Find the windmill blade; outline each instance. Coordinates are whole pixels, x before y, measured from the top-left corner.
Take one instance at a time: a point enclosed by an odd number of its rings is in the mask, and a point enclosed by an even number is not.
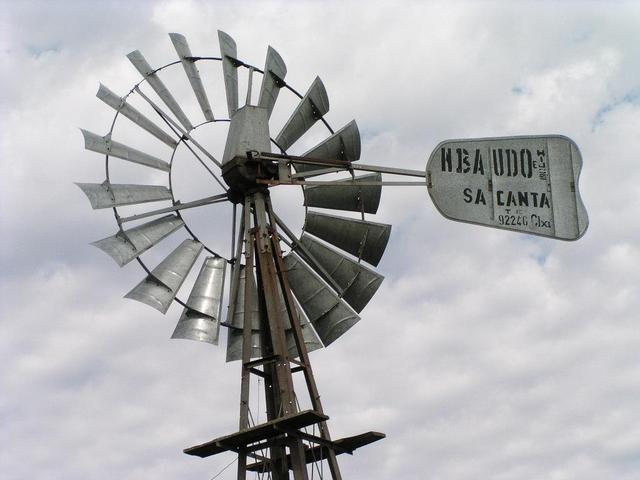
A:
[[[374,174],[365,175],[351,179],[340,180],[330,183],[339,184],[348,184],[343,186],[323,185],[314,185],[303,187],[304,197],[304,205],[310,207],[315,207],[338,210],[353,211],[375,214],[378,208],[382,191],[382,185],[353,185],[352,182],[382,182],[382,176],[379,172]]]
[[[113,141],[108,137],[103,137],[94,133],[81,129],[85,143],[85,149],[99,153],[115,157],[152,168],[167,172],[170,171],[170,164],[158,158],[118,142]]]
[[[323,159],[337,159],[351,162],[359,160],[361,152],[361,143],[359,131],[356,121],[354,119],[345,126],[323,141],[302,155],[304,157]],[[322,168],[313,165],[294,163],[297,172],[304,172]]]
[[[134,66],[147,81],[151,87],[184,127],[188,131],[192,130],[193,126],[173,96],[138,49],[126,55]]]
[[[168,146],[173,149],[177,146],[177,141],[136,109],[130,105],[121,97],[102,84],[100,84],[99,89],[96,96],[106,104],[122,114],[124,116],[129,119],[164,143]]]
[[[301,240],[313,257],[321,266],[343,290],[342,298],[359,314],[371,299],[383,281],[384,277],[363,265],[352,260],[338,252],[320,243],[307,234],[303,234]],[[313,263],[308,264],[313,268]]]
[[[185,279],[204,247],[200,242],[190,239],[185,240],[173,251],[140,283],[124,296],[127,298],[136,300],[152,307],[164,314],[168,309]]]
[[[294,298],[295,307],[302,332],[303,340],[308,353],[324,347],[322,343],[303,312],[297,299]],[[289,354],[293,358],[298,357],[298,352],[291,326],[284,302],[284,298],[281,293],[281,297],[283,308],[283,314],[285,315],[286,335],[287,346]]]
[[[184,222],[178,217],[174,215],[168,215],[125,231],[121,231],[112,236],[97,241],[90,244],[99,248],[112,257],[121,267],[128,263],[175,231],[184,226]]]
[[[287,269],[291,287],[293,292],[299,300],[302,307],[325,346],[329,345],[360,320],[359,316],[348,307],[347,303],[339,298],[320,278],[315,272],[305,265],[295,253],[291,253],[285,257],[285,265]]]
[[[214,121],[214,116],[199,73],[194,61],[188,58],[193,56],[185,37],[178,33],[169,33],[172,42],[181,61],[187,76],[204,116],[207,121]]]
[[[256,358],[261,356],[262,352],[260,338],[260,317],[256,292],[255,278],[252,274],[247,277],[245,265],[240,265],[239,286],[236,298],[234,313],[230,323],[232,328],[228,329],[226,362],[229,362],[242,359],[243,334],[243,330],[245,311],[245,283],[249,280],[253,299],[250,306],[251,332],[252,340],[251,338],[252,351],[249,358]]]
[[[172,335],[172,339],[186,339],[210,343],[216,345],[218,344],[220,318],[226,266],[226,260],[220,257],[206,257],[192,290],[186,303],[187,305],[182,314]]]
[[[75,183],[85,194],[88,198],[93,209],[100,209],[126,205],[138,204],[172,199],[171,192],[167,187],[158,185],[111,184],[108,180],[102,183]]]
[[[242,329],[235,329],[231,328],[228,331],[227,344],[226,362],[230,362],[240,360],[242,359],[243,337],[243,333]],[[260,358],[262,355],[261,339],[259,330],[252,330],[251,335],[251,342],[252,350],[249,358]]]
[[[267,109],[267,118],[270,118],[272,112],[274,107],[281,87],[287,72],[285,64],[281,57],[276,50],[269,46],[267,52],[263,77],[259,97],[258,106],[262,107]]]
[[[238,360],[242,359],[242,350],[244,311],[244,289],[240,288],[238,294],[238,300],[232,324],[233,328],[229,329],[228,335],[227,358],[227,362]],[[323,347],[317,335],[303,314],[298,302],[294,298],[296,311],[298,316],[303,336],[303,340],[306,346],[308,353]],[[251,358],[256,358],[262,356],[262,351],[260,329],[260,318],[256,296],[255,301],[252,307],[252,338],[251,342],[252,346]],[[294,358],[298,356],[297,348],[281,290],[278,289],[280,300],[280,314],[284,318],[286,342],[289,354]],[[244,267],[242,267],[240,285],[244,285]],[[251,276],[252,288],[256,288],[253,276]]]
[[[306,93],[281,131],[276,138],[276,143],[282,150],[286,150],[292,145],[319,119],[329,111],[329,102],[326,90],[320,78],[316,77],[310,88]]]
[[[309,211],[306,216],[304,230],[353,255],[366,261],[375,266],[379,263],[388,242],[391,229],[391,225],[329,215]]]
[[[238,65],[237,56],[237,49],[236,44],[232,37],[222,31],[218,30],[218,35],[222,60],[222,64],[225,88],[228,110],[229,118],[231,118],[238,108],[238,78],[237,69]]]

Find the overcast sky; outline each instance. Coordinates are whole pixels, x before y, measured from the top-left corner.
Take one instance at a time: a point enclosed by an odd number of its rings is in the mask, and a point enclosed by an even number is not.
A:
[[[0,6],[0,146],[0,255],[0,475],[4,479],[210,479],[235,458],[231,453],[205,459],[183,455],[181,449],[235,431],[238,416],[239,364],[225,364],[225,347],[169,339],[182,308],[174,304],[165,316],[143,304],[121,298],[144,276],[135,261],[122,269],[89,242],[114,234],[116,226],[111,211],[94,211],[74,182],[103,182],[105,165],[99,154],[85,151],[78,126],[105,135],[114,113],[94,97],[100,81],[122,96],[140,77],[124,55],[139,48],[154,67],[177,59],[167,32],[184,33],[195,55],[219,56],[218,28],[235,37],[241,59],[262,68],[268,44],[276,48],[287,64],[289,84],[303,92],[318,74],[324,80],[332,107],[326,118],[336,129],[355,117],[362,133],[363,162],[423,170],[433,148],[444,139],[529,134],[563,134],[575,140],[585,161],[579,187],[590,218],[589,230],[578,242],[564,242],[452,222],[437,213],[424,187],[386,188],[376,220],[393,224],[391,239],[378,271],[387,278],[353,330],[329,347],[311,356],[334,438],[375,430],[387,433],[387,439],[339,459],[345,479],[640,479],[640,159],[640,5],[629,2],[322,2],[76,1],[40,2],[3,0]],[[220,204],[191,215],[199,233],[224,253],[229,249],[230,207]],[[176,191],[184,201],[220,192],[197,164],[189,165],[186,156],[176,164]],[[275,207],[298,232],[302,226],[302,195],[298,189],[275,193]],[[217,65],[200,68],[217,116],[225,116],[221,74]],[[193,118],[202,121],[180,66],[165,79]],[[166,158],[168,150],[123,120],[113,132]],[[119,178],[160,184],[163,174],[115,165]],[[144,257],[152,266],[185,236],[181,233]],[[273,120],[282,124],[295,102],[283,94]],[[204,143],[225,137],[225,125],[199,132]],[[297,147],[301,151],[327,134],[315,126]],[[254,397],[254,413],[264,420],[264,401]],[[218,478],[235,478],[235,464]]]

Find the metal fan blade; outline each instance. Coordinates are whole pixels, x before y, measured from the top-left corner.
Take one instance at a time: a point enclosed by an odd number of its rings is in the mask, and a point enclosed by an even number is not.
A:
[[[192,130],[193,126],[173,96],[146,60],[139,50],[135,50],[127,55],[128,58],[134,66],[145,79],[156,93],[184,127],[188,131]]]
[[[170,164],[158,158],[120,143],[111,140],[110,138],[101,136],[83,129],[81,129],[85,142],[85,149],[104,154],[167,172],[170,170]]]
[[[177,146],[177,142],[168,134],[136,109],[130,105],[121,97],[116,94],[101,83],[96,96],[105,103],[129,119],[148,132],[173,149]]]
[[[112,257],[121,267],[128,263],[135,258],[183,226],[184,222],[178,217],[174,215],[168,215],[125,231],[121,231],[112,236],[97,241],[90,244],[99,248]]]
[[[388,242],[391,229],[391,225],[329,215],[309,211],[306,216],[304,230],[353,255],[366,261],[375,266],[379,263]]]
[[[303,340],[306,346],[308,352],[323,348],[323,346],[318,336],[312,328],[302,310],[298,301],[294,296],[294,307],[299,321],[303,336]],[[280,303],[280,315],[284,318],[285,332],[288,350],[289,353],[293,358],[298,357],[298,353],[284,297],[281,288],[278,288]]]
[[[316,78],[277,137],[276,142],[281,149],[286,150],[292,145],[319,119],[329,111],[329,102],[325,87],[319,77]]]
[[[243,264],[240,268],[239,285],[233,317],[230,322],[232,328],[228,329],[226,362],[229,362],[242,359],[243,330],[245,310],[245,283],[247,279],[245,266]],[[260,336],[260,317],[256,293],[255,277],[251,274],[248,279],[250,283],[250,287],[253,292],[253,299],[250,312],[252,335],[252,350],[250,358],[256,358],[262,355]]]
[[[203,264],[187,302],[187,306],[184,310],[171,337],[175,339],[187,339],[205,342],[218,345],[219,326],[226,265],[226,260],[220,257],[208,257]]]
[[[356,121],[354,120],[302,155],[304,157],[324,159],[336,159],[353,162],[359,160],[361,152],[361,144],[359,130]],[[309,171],[322,168],[312,165],[294,163],[297,172],[303,172]]]
[[[367,213],[375,214],[378,208],[382,191],[382,185],[365,185],[359,186],[350,184],[343,186],[313,185],[304,187],[304,205],[310,207],[317,207],[337,210],[354,211],[358,212],[363,211]],[[350,178],[333,182],[338,184],[348,182],[382,182],[382,176],[379,172],[350,179]]]
[[[321,279],[314,271],[305,265],[295,253],[291,253],[285,257],[285,262],[291,287],[293,292],[299,300],[302,307],[325,346],[329,345],[360,320],[359,316],[348,307],[347,303],[339,298]]]
[[[308,353],[324,347],[318,336],[311,326],[304,314],[298,301],[294,298],[296,312],[299,320],[304,342]],[[284,298],[282,298],[283,312],[286,320],[285,324],[287,329],[286,332],[286,338],[289,355],[294,358],[298,356],[297,348],[288,317],[285,304],[284,303]]]
[[[75,183],[85,194],[88,198],[93,209],[99,209],[125,205],[137,204],[172,199],[171,193],[166,186],[151,185],[113,184],[105,180],[102,184],[94,183]]]
[[[269,46],[267,51],[267,55],[265,63],[264,73],[259,96],[258,106],[262,107],[267,109],[267,116],[270,117],[277,99],[282,83],[287,73],[286,66],[281,57],[276,50]]]
[[[178,33],[169,33],[172,42],[181,61],[189,81],[197,99],[206,120],[209,121],[214,121],[214,116],[199,73],[194,61],[188,58],[193,57],[185,36]]]
[[[242,288],[239,290],[235,313],[232,323],[233,328],[229,329],[227,355],[227,362],[238,360],[242,359],[242,348],[244,312],[244,293]],[[298,316],[303,336],[303,340],[306,346],[308,352],[316,350],[323,347],[318,337],[303,314],[298,302],[294,298],[296,311]],[[256,298],[252,310],[252,349],[251,358],[256,358],[262,356],[262,352],[260,330],[260,317]],[[284,319],[285,330],[288,352],[293,357],[298,357],[297,348],[282,293],[278,288],[280,299],[280,314]],[[240,280],[240,285],[244,285],[244,267],[242,267]],[[251,279],[253,288],[255,289],[255,281]]]
[[[218,35],[222,60],[222,64],[229,117],[230,119],[238,108],[238,98],[237,49],[236,44],[232,37],[222,31],[218,30]]]
[[[203,249],[203,245],[199,242],[191,239],[185,240],[173,251],[141,282],[128,293],[124,297],[136,300],[152,307],[164,314],[168,309],[189,272]]]
[[[359,314],[371,299],[383,281],[384,277],[363,265],[352,260],[317,241],[307,234],[303,234],[301,240],[313,257],[320,265],[343,290],[342,298]],[[313,263],[308,264],[313,268]]]

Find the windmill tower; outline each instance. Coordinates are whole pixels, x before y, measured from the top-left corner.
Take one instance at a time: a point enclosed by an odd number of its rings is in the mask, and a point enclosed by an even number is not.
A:
[[[112,208],[118,227],[116,234],[93,243],[122,266],[136,259],[148,275],[126,295],[166,313],[173,301],[184,307],[172,337],[218,344],[220,325],[227,330],[227,360],[241,362],[240,413],[238,431],[186,449],[186,454],[206,457],[230,450],[238,453],[238,479],[245,479],[248,472],[268,473],[275,480],[309,478],[309,470],[327,464],[331,479],[341,479],[337,457],[385,437],[374,431],[336,440],[331,437],[308,352],[331,344],[360,320],[359,316],[384,279],[374,268],[383,256],[392,226],[371,221],[365,216],[377,213],[383,186],[425,186],[443,216],[456,220],[569,240],[581,237],[587,226],[587,215],[576,188],[582,160],[575,144],[565,137],[551,136],[446,141],[438,145],[424,171],[360,164],[360,136],[355,120],[334,132],[324,117],[329,112],[329,96],[318,77],[302,95],[286,83],[286,67],[280,55],[269,46],[263,71],[239,59],[234,39],[219,31],[220,57],[194,56],[182,34],[169,34],[179,60],[154,69],[138,50],[127,56],[143,77],[123,98],[101,85],[96,96],[116,111],[114,121],[105,136],[83,130],[86,149],[105,155],[106,179],[101,183],[79,183],[94,208]],[[228,258],[202,243],[180,212],[223,203],[232,207],[231,254]],[[223,191],[194,201],[181,202],[171,185],[176,149],[186,149]],[[305,219],[302,235],[296,235],[276,213],[269,191],[281,185],[303,186]],[[165,70],[181,64],[205,121],[195,126],[160,77]],[[124,117],[171,150],[168,161],[112,138],[115,124]],[[111,178],[110,162],[115,158],[167,173],[167,185],[119,183]],[[215,116],[197,66],[197,62],[220,62],[228,119]],[[274,137],[269,121],[281,90],[287,90],[300,98],[285,124]],[[153,268],[149,268],[141,255],[178,230],[189,236]],[[225,144],[214,153],[195,138],[201,125],[229,122]],[[327,127],[328,137],[301,155],[291,155],[288,151],[318,121]],[[253,423],[249,402],[253,377],[263,381],[267,416],[266,422]],[[177,298],[178,291],[205,249],[206,255],[186,302]],[[126,216],[120,212],[123,206],[169,201],[171,205]],[[238,75],[242,72],[247,78],[246,100],[240,107]],[[146,104],[156,115],[151,119],[132,104],[132,98]],[[258,102],[252,103],[252,90],[256,76],[262,75]],[[420,178],[416,181],[383,180],[382,175]],[[228,308],[224,310],[225,283],[228,283]],[[295,389],[297,375],[303,378],[304,388]],[[349,216],[324,211],[352,212]],[[299,407],[306,401],[312,408]]]

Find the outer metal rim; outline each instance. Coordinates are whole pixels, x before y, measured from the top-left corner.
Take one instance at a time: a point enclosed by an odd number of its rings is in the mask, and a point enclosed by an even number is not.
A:
[[[168,174],[168,186],[171,196],[172,204],[174,207],[177,203],[173,190],[173,164],[178,147],[184,142],[184,138],[181,138],[173,149],[169,163],[170,167]],[[184,223],[184,227],[193,240],[200,241],[190,228],[178,209],[175,213]],[[135,84],[123,98],[125,100],[143,83],[147,81],[147,77],[145,77]],[[142,259],[142,254],[135,258],[148,276],[152,272]],[[216,256],[223,258],[231,264],[231,260],[220,254],[212,250],[205,243],[201,242],[206,251]],[[105,154],[105,172],[106,180],[110,182],[109,155]],[[194,126],[194,130],[206,124],[220,122],[230,122],[230,119],[216,119],[212,121],[206,121]],[[195,62],[202,60],[222,61],[222,57],[190,57]],[[107,135],[111,136],[120,112],[118,109],[115,114]],[[303,95],[286,83],[282,86],[299,98],[303,98]],[[180,60],[163,65],[152,72],[155,73],[169,67],[176,65],[181,64]],[[241,62],[241,66],[251,69],[264,75],[264,71],[259,68],[243,62]],[[120,216],[116,206],[112,207],[115,219],[118,225],[121,229]],[[320,119],[330,133],[332,134],[335,132],[323,116]],[[271,142],[276,146],[281,153],[286,154],[286,150],[281,148],[272,137]],[[183,307],[188,306],[177,295],[174,300]],[[308,208],[304,206],[306,214]]]

